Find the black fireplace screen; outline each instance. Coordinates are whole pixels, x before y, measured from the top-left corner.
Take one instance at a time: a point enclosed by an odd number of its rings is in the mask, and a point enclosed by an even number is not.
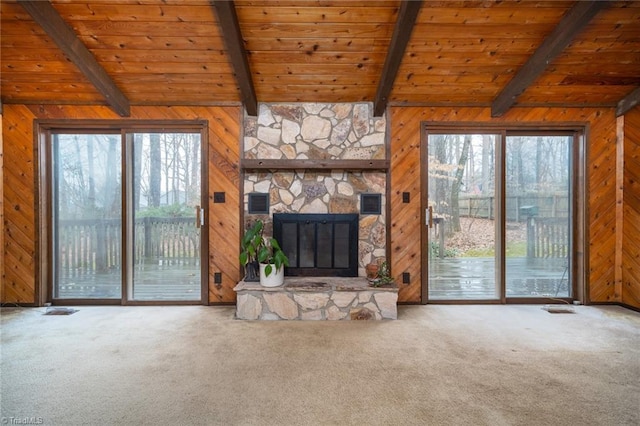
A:
[[[282,213],[273,215],[273,224],[274,236],[278,241],[289,260],[289,267],[285,269],[285,275],[294,276],[331,276],[354,277],[358,276],[358,240],[359,220],[357,214],[300,214]]]

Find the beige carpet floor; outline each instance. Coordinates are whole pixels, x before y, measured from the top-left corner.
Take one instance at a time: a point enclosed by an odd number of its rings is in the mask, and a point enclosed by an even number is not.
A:
[[[70,316],[44,316],[44,308],[3,308],[1,319],[1,413],[3,425],[30,418],[45,425],[397,425],[640,425],[640,314],[620,307],[577,307],[575,314],[551,314],[536,306],[400,306],[398,320],[379,322],[247,322],[233,319],[234,307],[78,307],[79,311]]]

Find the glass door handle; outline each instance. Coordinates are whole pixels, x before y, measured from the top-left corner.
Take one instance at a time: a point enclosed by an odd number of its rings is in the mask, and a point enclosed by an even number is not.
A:
[[[205,225],[204,224],[204,209],[200,207],[202,206],[196,205],[195,207],[196,213],[196,217],[195,224],[196,228],[200,228]]]
[[[425,213],[426,221],[425,225],[426,224],[429,228],[433,228],[433,207],[431,206],[430,206],[426,209]]]

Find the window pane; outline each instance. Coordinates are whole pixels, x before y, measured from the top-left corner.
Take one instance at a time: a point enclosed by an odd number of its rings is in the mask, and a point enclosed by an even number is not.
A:
[[[53,139],[53,164],[54,174],[53,187],[54,245],[53,250],[55,283],[54,288],[54,298],[71,299],[93,298],[98,299],[121,298],[121,176],[121,150],[120,135],[98,134],[54,134]]]
[[[570,149],[572,138],[568,136],[511,136],[507,138],[506,161],[506,285],[507,297],[570,297],[569,261],[570,247],[570,197]]]
[[[201,150],[199,133],[139,133],[133,135],[133,209],[134,215],[133,288],[128,297],[137,300],[199,300],[201,296],[200,251],[200,227],[196,220],[201,201]]]
[[[428,200],[433,212],[433,227],[428,229],[429,277],[429,299],[467,300],[496,299],[499,295],[499,286],[496,280],[495,225],[495,148],[497,135],[485,134],[430,134],[428,138]]]

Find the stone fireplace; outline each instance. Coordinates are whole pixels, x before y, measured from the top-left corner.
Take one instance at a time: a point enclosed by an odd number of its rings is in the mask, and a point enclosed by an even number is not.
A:
[[[244,174],[244,219],[246,228],[257,219],[264,220],[266,236],[276,235],[293,265],[283,286],[273,288],[263,287],[258,283],[241,281],[234,289],[237,293],[236,318],[250,320],[349,320],[397,318],[398,286],[371,287],[365,277],[365,265],[387,257],[386,212],[387,171],[386,119],[373,117],[371,103],[343,104],[304,103],[300,104],[261,104],[258,117],[245,117],[243,158],[240,163]]]
[[[347,104],[303,103],[299,104],[260,104],[258,117],[245,116],[243,158],[244,182],[244,211],[245,227],[258,218],[265,222],[266,235],[273,235],[273,214],[357,214],[357,276],[365,276],[364,265],[387,257],[386,236],[386,201],[387,179],[386,168],[360,167],[360,164],[379,164],[386,159],[386,118],[373,117],[372,105],[367,103]],[[249,194],[268,194],[268,211],[253,215],[249,210]],[[381,209],[374,214],[362,213],[362,193],[380,196]],[[299,275],[311,275],[307,271]]]

